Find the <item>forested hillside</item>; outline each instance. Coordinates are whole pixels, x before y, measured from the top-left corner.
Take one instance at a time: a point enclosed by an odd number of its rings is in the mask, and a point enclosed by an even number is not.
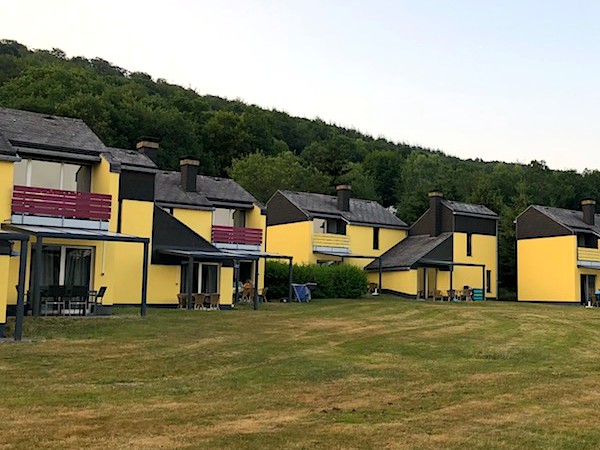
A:
[[[138,72],[130,72],[101,59],[69,58],[60,50],[31,50],[17,42],[2,40],[0,44],[0,106],[82,118],[107,145],[131,148],[139,136],[151,136],[161,138],[160,167],[176,169],[180,155],[194,155],[201,159],[203,173],[232,176],[262,201],[266,201],[276,188],[282,188],[334,193],[335,184],[342,182],[352,183],[355,196],[379,200],[386,206],[396,206],[399,217],[411,224],[428,206],[427,192],[434,188],[443,190],[447,198],[484,204],[500,214],[500,280],[504,298],[515,290],[514,219],[528,204],[535,203],[577,209],[582,197],[597,196],[600,191],[600,173],[595,170],[583,172],[550,170],[543,162],[534,161],[527,165],[457,159],[441,153],[372,137],[320,121],[293,117],[283,112],[211,96],[200,96],[196,92]]]

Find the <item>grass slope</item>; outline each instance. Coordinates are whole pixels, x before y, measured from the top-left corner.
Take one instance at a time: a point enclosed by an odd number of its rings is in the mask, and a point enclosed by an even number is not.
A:
[[[408,302],[389,299],[333,300],[302,304],[267,304],[259,313],[247,309],[229,312],[150,310],[147,320],[140,320],[131,309],[111,318],[83,319],[28,319],[25,330],[34,342],[0,344],[0,448],[251,448],[345,448],[544,448],[600,448],[600,431],[595,421],[600,403],[600,311],[570,307],[499,303],[441,304]]]

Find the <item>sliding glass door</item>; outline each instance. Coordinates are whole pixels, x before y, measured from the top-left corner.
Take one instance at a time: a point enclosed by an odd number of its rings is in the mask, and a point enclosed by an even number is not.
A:
[[[51,245],[42,247],[42,268],[40,286],[84,286],[88,288],[92,288],[93,282],[92,276],[93,266],[93,248],[85,247],[73,247]],[[36,267],[35,246],[32,253],[30,284],[30,289],[35,275]]]

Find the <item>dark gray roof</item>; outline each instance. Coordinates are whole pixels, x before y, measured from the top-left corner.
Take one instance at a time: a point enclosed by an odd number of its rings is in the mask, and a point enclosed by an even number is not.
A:
[[[95,133],[81,120],[77,119],[4,108],[0,108],[0,134],[4,137],[4,141],[8,140],[13,147],[17,147],[64,150],[75,153],[98,154],[105,150],[105,146]],[[4,144],[0,143],[0,148],[6,150],[6,141]]]
[[[498,215],[484,205],[480,205],[449,200],[443,199],[442,203],[454,212],[460,214],[472,215],[483,216],[498,217]]]
[[[113,166],[128,170],[152,170],[157,168],[156,164],[146,155],[136,150],[108,147],[107,152],[103,154],[110,164],[112,169]]]
[[[197,178],[197,190],[206,196],[210,201],[217,202],[247,203],[249,206],[258,202],[252,195],[236,182],[232,179],[199,175]]]
[[[452,233],[443,233],[438,236],[420,235],[414,236],[410,236],[401,241],[382,255],[382,269],[403,268],[409,268],[411,267],[445,241],[452,236]],[[379,264],[376,259],[365,267],[366,270],[377,270]]]
[[[407,227],[407,224],[376,201],[352,198],[350,200],[350,212],[342,211],[337,208],[337,197],[323,194],[291,191],[279,191],[291,202],[311,218],[320,216],[344,219],[350,223],[357,224],[374,225],[401,228]]]
[[[258,203],[256,199],[238,184],[234,180],[223,178],[213,177],[198,175],[197,180],[197,192],[186,192],[182,189],[180,184],[181,178],[180,172],[172,171],[161,171],[156,174],[155,189],[155,197],[157,202],[167,204],[179,204],[202,208],[210,208],[218,206],[227,206],[245,208],[249,208]]]
[[[192,206],[209,209],[212,208],[212,204],[203,194],[199,193],[185,192],[180,185],[180,173],[172,171],[159,171],[155,177],[155,201],[159,203],[174,204],[178,204]]]
[[[15,157],[17,156],[16,149],[12,146],[7,138],[0,132],[0,156],[7,157]]]
[[[600,214],[595,214],[595,225],[590,225],[584,222],[583,217],[583,212],[580,210],[573,210],[537,205],[533,205],[529,208],[534,208],[547,216],[556,222],[574,231],[587,230],[600,234]]]

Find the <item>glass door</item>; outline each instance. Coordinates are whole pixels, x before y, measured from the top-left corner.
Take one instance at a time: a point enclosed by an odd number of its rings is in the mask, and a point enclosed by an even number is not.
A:
[[[65,256],[63,284],[70,287],[75,286],[80,286],[90,288],[91,284],[92,260],[92,249],[86,248],[67,247],[65,250]]]
[[[61,260],[61,246],[42,246],[42,269],[40,281],[40,287],[57,286],[60,284]],[[31,274],[30,272],[29,287],[31,291],[33,282],[35,278],[37,257],[36,259],[36,250],[35,246],[32,250]]]
[[[219,266],[216,264],[201,264],[201,292],[208,294],[218,293],[218,272]]]

